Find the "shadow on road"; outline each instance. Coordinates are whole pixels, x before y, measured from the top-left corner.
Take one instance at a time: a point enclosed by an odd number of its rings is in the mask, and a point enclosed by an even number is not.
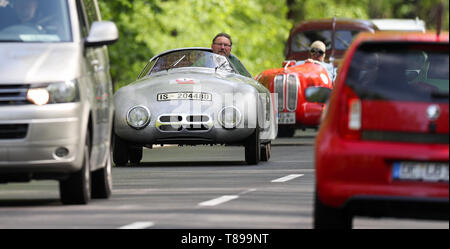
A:
[[[60,200],[61,199],[3,199],[5,200],[0,200],[0,208],[3,207],[27,207],[46,206],[61,206],[62,204]]]
[[[142,162],[138,164],[128,164],[125,166],[119,166],[115,165],[114,167],[120,168],[124,168],[147,167],[205,167],[218,166],[229,167],[242,166],[247,167],[256,166],[260,165],[247,165],[245,161],[182,161],[184,162],[177,161],[169,162],[166,161],[162,162]],[[261,165],[264,162],[260,162]]]

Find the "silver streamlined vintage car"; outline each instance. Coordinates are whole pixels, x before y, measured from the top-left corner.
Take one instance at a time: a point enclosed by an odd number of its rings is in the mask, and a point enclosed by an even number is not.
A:
[[[216,144],[245,146],[245,161],[249,164],[257,164],[261,161],[269,161],[271,140],[275,139],[277,134],[276,107],[271,94],[265,87],[253,79],[251,75],[233,54],[228,58],[214,53],[208,48],[183,48],[166,51],[152,58],[147,64],[138,77],[137,81],[118,90],[115,96],[115,107],[113,160],[116,165],[125,165],[129,162],[136,164],[142,160],[142,153],[143,147],[152,148],[152,144],[168,144],[191,145]]]

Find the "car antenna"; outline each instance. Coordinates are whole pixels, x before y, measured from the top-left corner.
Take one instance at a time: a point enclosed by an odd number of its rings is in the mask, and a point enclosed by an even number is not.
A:
[[[330,63],[332,63],[333,66],[334,64],[334,60],[335,46],[335,42],[336,24],[336,16],[334,16],[332,20],[332,29],[331,46],[331,51],[329,59]]]

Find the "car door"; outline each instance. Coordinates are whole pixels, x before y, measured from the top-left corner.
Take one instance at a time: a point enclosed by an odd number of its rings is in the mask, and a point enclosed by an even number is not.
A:
[[[103,165],[110,147],[110,138],[112,126],[113,104],[112,84],[109,72],[109,59],[106,46],[98,47],[85,47],[85,61],[91,83],[92,94],[91,103],[92,125],[93,131],[92,138],[91,163],[93,170]],[[82,35],[85,40],[88,35],[91,25],[96,21],[101,21],[101,18],[97,2],[96,0],[79,0],[77,4],[80,20],[80,27],[82,27]]]

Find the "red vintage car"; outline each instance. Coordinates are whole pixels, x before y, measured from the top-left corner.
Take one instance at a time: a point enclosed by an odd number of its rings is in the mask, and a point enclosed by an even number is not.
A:
[[[305,99],[305,89],[311,86],[319,86],[332,89],[333,83],[326,69],[321,65],[314,63],[306,63],[295,66],[295,61],[286,61],[283,68],[270,69],[263,72],[255,78],[271,92],[276,94],[278,110],[278,137],[288,137],[293,136],[296,128],[315,128],[319,125],[321,115],[325,105],[323,103],[311,102]]]
[[[285,48],[285,58],[288,60],[306,60],[309,55],[310,44],[316,40],[321,40],[327,45],[326,57],[326,61],[333,62],[335,66],[338,66],[345,53],[355,36],[361,32],[369,32],[373,33],[378,31],[425,32],[425,22],[419,19],[375,19],[367,20],[343,18],[335,18],[331,19],[307,20],[301,22],[292,28]]]
[[[314,228],[351,228],[353,216],[393,217],[449,220],[449,55],[449,33],[439,35],[418,33],[366,33],[357,36],[345,55],[322,121],[315,143],[315,157],[316,189],[314,209]],[[308,91],[307,98],[311,101],[325,102],[324,98],[315,96]],[[316,93],[321,93],[321,89],[316,88]]]

